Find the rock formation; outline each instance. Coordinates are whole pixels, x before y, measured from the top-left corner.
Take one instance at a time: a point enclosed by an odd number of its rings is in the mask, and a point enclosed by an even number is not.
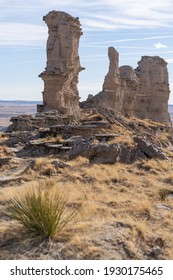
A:
[[[112,46],[108,50],[108,54],[110,62],[108,73],[105,78],[102,91],[92,98],[91,94],[86,101],[81,103],[81,108],[96,108],[98,109],[103,108],[112,109],[116,113],[120,113],[125,116],[135,116],[141,119],[149,119],[156,122],[170,123],[171,122],[168,110],[168,106],[169,92],[170,94],[168,79],[167,63],[161,57],[152,57],[146,56],[141,59],[138,66],[135,70],[130,66],[124,66],[118,67],[118,53]]]
[[[122,88],[123,96],[124,96],[122,105],[121,109],[121,113],[126,116],[131,116],[135,114],[135,106],[137,94],[139,90],[139,80],[136,74],[134,69],[130,66],[121,66],[120,68],[120,72],[122,83]]]
[[[77,87],[78,79],[78,74],[84,68],[81,68],[78,53],[79,39],[82,34],[79,19],[74,17],[64,12],[51,11],[43,19],[46,23],[48,27],[49,31],[49,35],[47,43],[47,65],[44,72],[43,71],[40,75],[44,82],[43,101],[43,105],[38,105],[38,111],[50,110],[51,109],[57,110],[61,114],[65,114],[69,115],[78,116],[79,112],[79,95]]]
[[[135,109],[135,116],[141,119],[146,118],[158,122],[171,122],[170,117],[168,111],[168,102],[170,90],[169,89],[168,74],[167,67],[167,63],[161,58],[157,56],[151,57],[147,56],[143,56],[136,70],[135,71],[140,81],[140,88],[137,94]]]
[[[119,112],[120,108],[122,107],[123,95],[122,91],[121,90],[121,82],[119,68],[118,66],[119,62],[119,55],[117,51],[112,47],[109,47],[108,51],[109,63],[109,69],[108,73],[105,77],[105,78],[102,91],[92,98],[91,94],[86,102],[82,103],[82,107],[87,108],[91,108],[89,107],[96,108],[101,108],[105,107],[113,109],[115,111]]]

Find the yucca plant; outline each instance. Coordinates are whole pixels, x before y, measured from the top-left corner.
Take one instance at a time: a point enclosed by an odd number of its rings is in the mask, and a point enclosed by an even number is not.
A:
[[[66,225],[74,216],[74,212],[70,212],[66,210],[66,202],[65,198],[56,191],[47,190],[39,188],[33,189],[33,188],[28,191],[22,196],[18,196],[17,198],[13,197],[8,203],[8,207],[6,213],[9,216],[13,219],[18,220],[22,224],[30,231],[36,233],[45,237],[52,237]]]

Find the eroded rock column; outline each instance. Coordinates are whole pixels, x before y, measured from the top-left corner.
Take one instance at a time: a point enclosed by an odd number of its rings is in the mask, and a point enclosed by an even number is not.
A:
[[[103,85],[102,96],[102,100],[99,100],[104,103],[106,107],[108,107],[118,112],[120,111],[122,105],[123,95],[121,89],[121,82],[119,68],[119,53],[113,47],[109,47],[108,49],[109,65],[109,70],[105,78]]]
[[[44,72],[43,71],[40,75],[44,82],[43,101],[42,109],[40,106],[40,110],[50,110],[52,109],[56,110],[61,114],[71,115],[76,116],[79,114],[79,95],[77,87],[78,79],[78,75],[80,71],[84,69],[80,65],[79,55],[78,54],[79,40],[82,33],[79,20],[64,12],[51,11],[42,19],[47,23],[49,35],[47,43],[47,65]]]
[[[129,117],[134,115],[135,113],[135,108],[136,98],[139,91],[139,80],[136,74],[134,69],[130,66],[126,65],[120,67],[120,72],[122,83],[123,101],[122,107],[121,109],[121,113],[125,116]]]
[[[90,95],[86,102],[81,103],[83,108],[88,108],[92,107],[97,108],[108,108],[112,109],[116,112],[120,112],[121,110],[123,99],[123,94],[121,86],[121,81],[119,69],[119,54],[115,49],[114,47],[109,47],[108,49],[109,65],[109,69],[107,74],[105,77],[102,91],[100,92],[92,98]]]
[[[159,122],[163,122],[167,123],[171,122],[170,117],[168,111],[168,101],[170,92],[168,78],[167,64],[164,59],[157,56],[151,57],[147,56],[143,56],[141,60],[138,65],[136,72],[137,75],[140,80],[140,88],[137,94],[135,109],[135,113],[136,117],[143,119],[145,118],[154,121]]]

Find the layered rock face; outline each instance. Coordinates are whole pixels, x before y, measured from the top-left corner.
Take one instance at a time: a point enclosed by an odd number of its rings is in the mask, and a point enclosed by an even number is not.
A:
[[[171,122],[170,117],[168,111],[168,101],[170,92],[168,78],[167,63],[161,58],[157,56],[152,57],[144,56],[139,63],[138,67],[135,71],[140,81],[140,88],[137,95],[135,109],[135,116],[141,119],[147,118],[153,121],[162,122]]]
[[[76,116],[79,114],[79,95],[77,87],[78,79],[78,75],[80,71],[85,68],[81,68],[80,63],[78,52],[79,40],[82,34],[79,20],[64,12],[60,12],[52,11],[47,14],[43,19],[46,23],[48,27],[49,33],[47,44],[47,65],[44,72],[39,75],[44,80],[43,102],[43,106],[38,106],[38,111],[47,110],[53,109],[58,111],[60,114],[64,114]]]

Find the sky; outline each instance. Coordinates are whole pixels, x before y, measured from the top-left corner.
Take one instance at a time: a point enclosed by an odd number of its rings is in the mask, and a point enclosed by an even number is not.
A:
[[[130,65],[136,69],[137,63],[144,55],[159,56],[165,59],[168,63],[169,79],[171,92],[169,102],[169,104],[173,104],[173,0],[105,0],[61,0],[0,0],[0,100],[42,100],[43,82],[38,76],[44,69],[46,65],[46,42],[48,35],[47,25],[41,19],[51,10],[64,11],[75,17],[79,17],[82,27],[84,33],[80,40],[80,44],[79,53],[81,62],[81,66],[85,67],[85,71],[82,71],[79,76],[79,91],[81,100],[85,100],[89,94],[95,94],[101,91],[104,78],[108,71],[108,65],[109,63],[107,54],[109,45],[115,47],[119,53],[120,58],[119,65]]]

